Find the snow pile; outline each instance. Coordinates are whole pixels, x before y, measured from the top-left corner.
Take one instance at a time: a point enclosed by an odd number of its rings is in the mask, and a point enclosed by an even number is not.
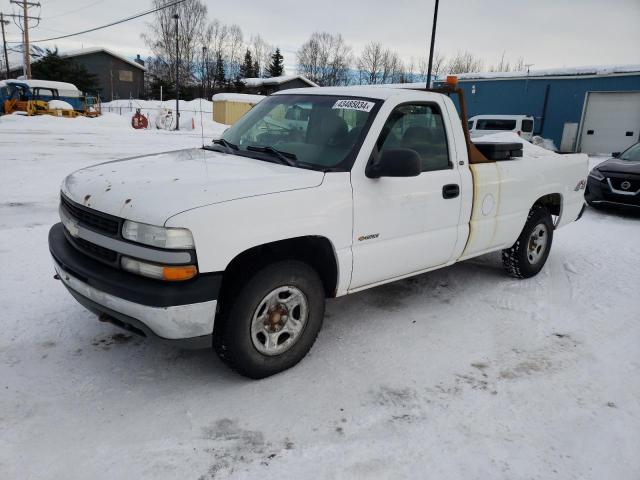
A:
[[[541,147],[551,151],[557,152],[558,150],[553,140],[551,139],[544,138],[540,136],[533,136],[532,141],[533,144]]]
[[[136,130],[131,127],[131,116],[105,112],[100,116],[93,118],[79,116],[74,118],[66,117],[57,117],[46,115],[28,117],[28,116],[16,114],[0,116],[0,129],[5,132],[10,129],[27,132],[43,130],[57,132],[72,136],[80,134],[89,134],[101,138],[105,136],[117,138],[132,135],[150,135],[147,141],[154,142],[155,134],[182,135],[188,135],[195,138],[199,138],[204,135],[206,144],[213,138],[218,138],[229,126],[215,122],[209,118],[204,118],[201,125],[199,119],[194,128],[190,120],[181,119],[181,128],[180,132],[172,131],[160,131],[155,129],[155,124],[151,130]],[[179,143],[185,140],[175,140]]]
[[[53,110],[57,109],[62,110],[73,110],[73,106],[67,102],[66,101],[58,100],[52,100],[48,102],[48,108]]]
[[[175,100],[158,101],[154,100],[123,99],[102,103],[102,113],[109,112],[117,114],[129,119],[129,121],[138,109],[149,120],[149,128],[158,128],[168,130],[175,128]],[[201,130],[201,122],[205,129],[218,131],[228,127],[212,121],[213,111],[213,102],[205,99],[195,99],[191,101],[179,100],[180,118],[180,128],[190,130]]]
[[[253,105],[257,104],[261,101],[267,97],[260,95],[247,94],[233,93],[221,93],[215,94],[212,98],[213,102],[222,101],[241,103],[247,103]]]
[[[248,87],[259,87],[265,85],[279,85],[286,82],[298,79],[306,83],[311,86],[316,87],[320,86],[315,83],[302,75],[286,75],[282,76],[265,78],[244,78],[240,80]]]
[[[17,80],[11,79],[9,80],[4,80],[0,85],[12,84],[24,84],[32,88],[49,88],[58,90],[61,94],[63,91],[66,96],[73,96],[78,97],[82,95],[75,85],[67,82],[63,82],[47,80],[33,79],[27,79]]]
[[[164,109],[175,110],[176,103],[175,99],[170,99],[161,101],[157,100],[123,99],[101,103],[104,112],[105,110],[117,113],[135,113],[136,109],[141,109],[142,113],[149,110],[160,109]],[[202,99],[195,99],[189,101],[179,100],[179,108],[181,113],[199,113],[200,111],[211,114],[213,110],[213,104],[210,100]]]

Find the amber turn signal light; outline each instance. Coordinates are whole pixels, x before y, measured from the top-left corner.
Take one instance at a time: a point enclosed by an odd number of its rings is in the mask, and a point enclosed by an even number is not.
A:
[[[163,266],[163,279],[169,281],[182,281],[191,279],[197,275],[197,267],[193,265],[189,265],[185,266]]]

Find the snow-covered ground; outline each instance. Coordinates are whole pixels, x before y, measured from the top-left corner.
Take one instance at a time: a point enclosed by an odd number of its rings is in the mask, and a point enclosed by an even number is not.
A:
[[[640,218],[627,213],[587,210],[582,220],[557,232],[548,264],[539,276],[522,282],[503,275],[498,254],[493,254],[418,277],[329,302],[324,328],[309,356],[294,369],[261,381],[248,381],[225,368],[210,351],[190,352],[142,341],[96,320],[55,281],[47,246],[47,229],[57,221],[58,186],[64,175],[75,169],[105,160],[200,145],[200,132],[133,131],[127,118],[107,115],[99,119],[27,118],[0,118],[0,261],[4,271],[0,285],[0,479],[208,479],[212,478],[335,479],[595,479],[637,480],[640,476],[640,254]]]

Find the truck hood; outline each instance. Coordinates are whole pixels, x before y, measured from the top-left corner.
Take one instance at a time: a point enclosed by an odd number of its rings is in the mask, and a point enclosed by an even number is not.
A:
[[[303,169],[197,148],[107,162],[79,170],[66,177],[61,188],[64,195],[77,203],[114,216],[155,225],[163,225],[169,217],[189,209],[243,198],[293,190],[317,187],[322,183],[324,176],[322,172]]]

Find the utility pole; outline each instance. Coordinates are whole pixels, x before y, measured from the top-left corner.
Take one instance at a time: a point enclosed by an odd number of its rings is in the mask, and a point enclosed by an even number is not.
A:
[[[430,51],[428,65],[427,82],[426,87],[427,89],[431,88],[430,83],[431,85],[432,66],[434,50],[435,37],[436,33],[437,19],[439,0],[435,0],[434,14],[433,18],[432,33],[431,38]]]
[[[207,51],[207,47],[203,45],[202,50],[202,60],[203,58],[202,65],[202,97],[206,99],[206,83],[208,75],[205,74],[208,73],[208,63],[206,57]]]
[[[178,28],[178,24],[179,16],[176,12],[173,17],[175,20],[175,25],[176,47],[176,130],[180,130],[179,123],[180,119],[179,106],[179,100],[180,94],[179,90],[180,86],[179,81],[179,47]]]
[[[30,45],[29,42],[29,19],[41,20],[38,18],[28,16],[28,8],[35,6],[39,7],[41,6],[39,2],[30,2],[26,0],[10,0],[10,3],[17,5],[23,9],[23,44],[24,66],[24,72],[27,79],[31,79]]]
[[[10,23],[9,21],[4,19],[4,14],[0,12],[0,24],[2,32],[2,37],[4,53],[5,66],[6,70],[6,79],[9,79],[10,74],[10,70],[8,58],[6,41],[5,34],[5,25]]]

